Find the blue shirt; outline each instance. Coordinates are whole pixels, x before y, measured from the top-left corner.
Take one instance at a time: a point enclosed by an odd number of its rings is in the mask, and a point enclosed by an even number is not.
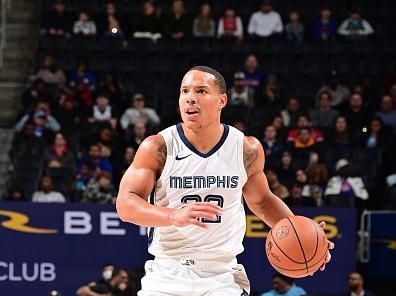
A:
[[[262,293],[261,296],[300,296],[305,295],[307,294],[303,288],[296,286],[292,286],[288,291],[284,293],[280,293],[275,290],[271,290],[268,292]]]

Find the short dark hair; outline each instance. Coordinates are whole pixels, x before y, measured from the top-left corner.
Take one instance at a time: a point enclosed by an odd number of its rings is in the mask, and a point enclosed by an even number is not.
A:
[[[115,267],[112,274],[112,278],[111,276],[112,279],[118,276],[123,272],[127,273],[128,274],[127,270],[123,268],[119,267]]]
[[[279,278],[284,281],[290,285],[292,285],[294,283],[294,279],[286,276],[278,272],[279,273],[275,273],[273,276],[273,280],[275,278]]]
[[[187,73],[194,70],[204,72],[211,74],[215,77],[215,83],[218,87],[219,91],[223,94],[226,93],[226,83],[224,77],[219,72],[212,68],[205,66],[194,66],[187,71]]]

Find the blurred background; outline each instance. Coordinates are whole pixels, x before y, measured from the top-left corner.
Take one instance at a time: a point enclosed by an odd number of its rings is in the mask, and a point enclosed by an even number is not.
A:
[[[223,112],[223,122],[259,139],[264,147],[266,158],[265,170],[271,190],[291,207],[294,212],[326,223],[327,237],[336,243],[331,264],[313,277],[296,281],[276,275],[266,259],[264,248],[268,228],[247,209],[247,228],[244,253],[238,258],[245,266],[251,282],[252,295],[369,295],[396,295],[396,149],[396,1],[388,0],[214,0],[210,1],[76,0],[47,0],[41,1],[1,0],[0,25],[0,244],[0,284],[3,295],[81,295],[136,295],[147,255],[146,229],[122,223],[115,212],[114,203],[120,178],[133,160],[136,150],[144,138],[180,121],[178,110],[178,95],[181,79],[190,66],[208,65],[222,73],[227,81],[229,103]]]

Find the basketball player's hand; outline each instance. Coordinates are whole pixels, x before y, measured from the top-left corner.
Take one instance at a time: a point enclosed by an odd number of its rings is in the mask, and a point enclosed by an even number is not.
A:
[[[322,271],[325,269],[326,263],[327,263],[331,260],[331,256],[330,251],[328,251],[327,254],[325,262],[320,268],[321,272]],[[335,246],[336,245],[332,242],[328,240],[328,246],[329,250],[330,250],[334,248]],[[325,228],[326,224],[326,223],[322,221],[322,222],[319,223],[320,227],[323,229]]]
[[[174,209],[169,215],[169,217],[171,224],[178,227],[182,227],[190,225],[195,225],[207,229],[208,225],[202,222],[200,218],[204,218],[210,220],[216,220],[218,215],[219,217],[222,213],[222,209],[217,205],[213,203],[207,202],[194,202],[190,203],[179,209]]]

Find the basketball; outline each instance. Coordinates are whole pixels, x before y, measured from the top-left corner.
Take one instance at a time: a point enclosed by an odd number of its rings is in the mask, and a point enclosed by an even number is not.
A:
[[[307,276],[318,270],[325,261],[328,249],[328,242],[325,233],[318,223],[308,218],[301,216],[295,216],[282,219],[274,226],[268,234],[266,241],[266,253],[270,263],[277,271],[287,276],[295,278],[299,278]]]

